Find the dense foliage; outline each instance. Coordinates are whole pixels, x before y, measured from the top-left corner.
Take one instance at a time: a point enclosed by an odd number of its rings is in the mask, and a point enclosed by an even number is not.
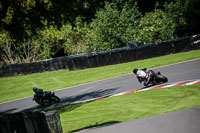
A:
[[[102,1],[94,0],[67,0],[67,2],[64,0],[2,0],[0,4],[0,60],[1,64],[10,64],[27,62],[67,55],[98,51],[127,46],[129,42],[154,43],[160,41],[185,36],[199,33],[200,8],[200,0],[167,0],[164,2],[161,0],[147,0],[106,0]]]

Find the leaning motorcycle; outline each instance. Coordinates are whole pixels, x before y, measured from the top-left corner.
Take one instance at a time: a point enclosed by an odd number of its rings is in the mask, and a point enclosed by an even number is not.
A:
[[[146,86],[151,85],[155,85],[168,82],[168,78],[160,74],[162,73],[159,72],[155,73],[155,72],[151,70],[147,72],[147,78],[151,78],[147,80],[151,80],[150,81],[147,85],[143,84]]]
[[[49,92],[43,92],[46,94],[43,96],[39,96],[41,95],[34,94],[33,99],[37,104],[44,105],[49,105],[53,103],[57,103],[60,102],[60,98],[54,94],[56,93],[52,91],[47,91]]]

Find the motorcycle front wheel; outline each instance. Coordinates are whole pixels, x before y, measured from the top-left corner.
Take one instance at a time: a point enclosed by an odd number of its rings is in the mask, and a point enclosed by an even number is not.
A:
[[[55,96],[51,96],[51,101],[56,102],[56,103],[60,102],[60,98],[54,95]]]

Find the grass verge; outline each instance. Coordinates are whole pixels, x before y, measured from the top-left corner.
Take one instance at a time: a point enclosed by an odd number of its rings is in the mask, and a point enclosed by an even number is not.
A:
[[[69,132],[76,131],[91,127],[100,126],[105,124],[109,124],[121,122],[129,120],[141,118],[173,111],[185,109],[200,105],[200,85],[193,85],[191,86],[182,86],[167,88],[163,88],[135,93],[114,97],[104,99],[86,103],[71,105],[64,106],[59,109],[61,120],[63,130],[65,133]]]
[[[28,75],[19,76],[11,77],[0,78],[0,88],[1,94],[0,103],[3,102],[20,98],[33,95],[32,88],[34,86],[36,86],[42,88],[46,90],[54,90],[68,87],[81,84],[99,80],[108,78],[125,74],[131,73],[134,67],[141,68],[145,67],[150,68],[166,65],[184,61],[193,59],[200,58],[200,50],[193,50],[195,51],[186,52],[164,56],[142,60],[119,64],[87,69],[74,71],[62,70],[49,72],[39,73]]]

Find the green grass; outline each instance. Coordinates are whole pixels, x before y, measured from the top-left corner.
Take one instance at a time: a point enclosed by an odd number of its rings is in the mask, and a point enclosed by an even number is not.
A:
[[[121,75],[131,73],[133,68],[138,67],[136,68],[141,68],[145,67],[150,68],[171,64],[188,60],[198,58],[200,58],[200,50],[195,50],[193,51],[175,54],[159,57],[143,60],[120,64],[94,68],[87,69],[74,71],[62,70],[35,74],[20,76],[10,77],[0,78],[0,89],[1,95],[0,102],[2,102],[20,98],[33,95],[32,88],[34,86],[36,86],[42,88],[46,90],[54,90],[68,87],[81,84],[99,80],[112,77]]]
[[[193,85],[191,86],[182,86],[167,88],[163,88],[152,90],[134,93],[115,97],[107,98],[91,102],[79,104],[71,105],[64,106],[59,108],[60,116],[63,130],[65,133],[68,132],[80,130],[91,127],[98,126],[106,124],[115,123],[141,118],[173,111],[185,109],[200,105],[200,85]]]

